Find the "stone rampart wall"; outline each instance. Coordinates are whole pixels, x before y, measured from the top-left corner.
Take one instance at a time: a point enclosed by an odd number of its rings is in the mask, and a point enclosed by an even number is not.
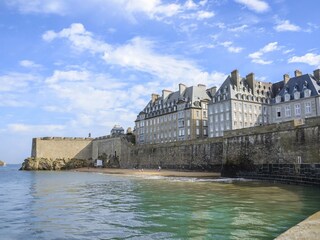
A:
[[[36,158],[59,159],[92,159],[92,138],[77,138],[55,137],[45,137],[43,138],[34,138],[32,142],[32,150],[31,157]]]
[[[278,124],[227,132],[224,137],[224,154],[222,175],[226,176],[236,176],[253,178],[270,180],[270,179],[288,182],[311,183],[320,184],[320,131],[319,133],[320,118],[311,118],[305,120],[305,125],[295,126],[293,121]]]
[[[133,167],[140,168],[158,168],[158,166],[169,169],[192,170],[209,170],[220,171],[222,162],[223,145],[221,138],[215,138],[213,139],[199,140],[179,142],[160,144],[139,145],[133,148],[130,155],[131,159],[130,160]]]
[[[295,126],[293,121],[226,132],[224,137],[161,144],[133,145],[128,136],[124,136],[112,138],[102,137],[97,139],[85,138],[33,138],[32,157],[38,158],[67,159],[71,158],[84,159],[95,159],[103,157],[108,166],[126,168],[158,168],[158,166],[169,169],[221,171],[223,176],[238,177],[245,177],[261,179],[282,181],[295,183],[320,184],[320,117],[306,119],[304,125]]]

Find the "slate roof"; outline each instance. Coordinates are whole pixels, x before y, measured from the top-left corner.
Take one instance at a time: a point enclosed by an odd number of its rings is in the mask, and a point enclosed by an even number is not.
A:
[[[281,90],[277,95],[277,96],[281,96],[283,99],[285,94],[287,94],[287,93],[291,95],[291,99],[293,99],[293,94],[297,91],[301,92],[301,97],[304,97],[304,90],[306,89],[310,89],[311,91],[311,96],[319,96],[320,94],[320,88],[319,83],[312,75],[308,74],[306,74],[299,76],[290,78],[288,82],[283,86]]]

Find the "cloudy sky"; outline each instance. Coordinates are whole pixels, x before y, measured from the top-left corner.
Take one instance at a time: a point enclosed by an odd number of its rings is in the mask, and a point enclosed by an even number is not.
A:
[[[208,87],[219,86],[232,70],[238,69],[243,77],[253,71],[257,78],[264,81],[273,82],[281,80],[284,73],[292,75],[296,68],[307,74],[320,67],[320,51],[319,46],[320,32],[319,4],[318,0],[124,0],[92,0],[88,1],[68,0],[1,0],[0,5],[0,34],[1,38],[0,51],[1,55],[0,70],[0,159],[10,163],[20,163],[30,155],[32,138],[47,136],[68,136],[87,137],[89,132],[95,137],[108,134],[114,124],[121,124],[124,128],[133,127],[136,116],[149,100],[151,93],[161,93],[162,89],[177,90],[179,82],[189,86],[201,83]]]

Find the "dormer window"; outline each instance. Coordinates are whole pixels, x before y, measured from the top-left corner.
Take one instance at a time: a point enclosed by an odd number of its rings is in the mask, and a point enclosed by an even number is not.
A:
[[[294,98],[295,100],[300,99],[300,92],[298,91],[297,90],[294,94]]]
[[[276,103],[280,103],[281,101],[281,96],[278,95],[278,97],[277,95],[275,99]]]
[[[290,99],[290,94],[286,93],[284,97],[285,97],[285,101],[289,101]]]
[[[304,97],[310,97],[311,95],[311,90],[309,89],[305,89],[304,92]]]

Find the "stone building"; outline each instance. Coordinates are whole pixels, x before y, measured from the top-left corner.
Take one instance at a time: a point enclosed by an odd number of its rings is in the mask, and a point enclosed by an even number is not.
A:
[[[152,94],[151,99],[144,109],[139,114],[135,122],[135,127],[136,143],[140,144],[153,143],[160,143],[195,139],[200,138],[204,138],[208,136],[208,112],[207,107],[215,88],[207,89],[205,85],[201,85],[188,87],[183,84],[179,84],[179,90],[174,92],[167,90],[162,90],[162,97],[157,94]]]
[[[214,137],[223,136],[223,132],[226,130],[240,129],[254,126],[267,124],[270,123],[270,110],[269,105],[271,101],[272,90],[271,92],[272,83],[263,82],[255,80],[255,76],[254,73],[250,73],[244,78],[240,76],[238,70],[234,70],[226,79],[221,86],[215,93],[209,103],[209,137]]]
[[[123,135],[124,133],[124,129],[119,125],[114,125],[114,126],[110,132],[111,137],[112,136],[116,136]]]
[[[296,119],[303,119],[320,115],[320,69],[318,69],[313,72],[313,75],[309,74],[302,74],[302,72],[298,70],[295,71],[295,77],[290,78],[288,74],[284,74],[283,81],[273,84],[277,89],[273,90],[276,92],[275,97],[272,102],[271,109],[272,109],[271,114],[272,119],[271,120],[272,123],[277,123],[291,120]]]

